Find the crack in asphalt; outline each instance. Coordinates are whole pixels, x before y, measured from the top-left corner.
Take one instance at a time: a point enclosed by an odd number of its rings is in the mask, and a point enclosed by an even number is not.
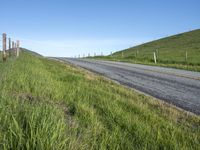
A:
[[[196,114],[200,115],[200,72],[195,72],[169,68],[150,66],[141,65],[137,64],[133,64],[118,62],[105,61],[85,59],[61,58],[53,58],[59,60],[70,63],[94,72],[105,76],[113,80],[118,82],[123,85],[130,87],[157,98],[165,101],[169,103]]]

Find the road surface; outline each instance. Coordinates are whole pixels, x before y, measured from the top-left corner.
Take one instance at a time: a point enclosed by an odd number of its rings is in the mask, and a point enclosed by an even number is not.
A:
[[[103,75],[122,84],[138,90],[142,92],[146,93],[152,96],[165,101],[186,110],[194,113],[200,116],[200,73],[198,72],[187,71],[175,69],[161,67],[141,65],[137,64],[124,63],[120,62],[103,61],[97,60],[81,59],[63,58],[55,58],[75,65],[76,65],[89,70]]]

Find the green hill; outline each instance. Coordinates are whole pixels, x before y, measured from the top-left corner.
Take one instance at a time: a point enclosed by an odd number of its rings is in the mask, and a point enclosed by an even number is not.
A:
[[[155,52],[157,56],[157,65],[169,66],[173,67],[189,69],[194,70],[200,70],[200,29],[189,32],[187,32],[168,37],[154,41],[150,42],[137,46],[117,52],[115,53],[111,56],[104,57],[104,59],[109,59],[114,60],[131,62],[136,63],[152,64],[154,63],[153,54]],[[187,54],[187,59],[186,57]]]
[[[0,58],[0,149],[11,149],[15,150],[28,149],[46,150],[77,149],[173,149],[194,149],[198,150],[200,146],[200,117],[180,110],[170,105],[147,96],[145,96],[125,87],[123,87],[102,77],[77,68],[68,64],[47,59],[26,51],[21,51],[19,58],[11,57],[4,64]]]

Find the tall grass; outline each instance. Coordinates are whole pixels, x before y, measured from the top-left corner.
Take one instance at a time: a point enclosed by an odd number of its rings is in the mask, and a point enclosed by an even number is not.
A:
[[[24,51],[18,59],[11,58],[5,63],[0,62],[0,143],[0,149],[200,149],[200,117],[179,110],[169,105],[126,88],[86,71],[78,69],[70,65],[45,59],[45,58],[35,56],[30,53]]]

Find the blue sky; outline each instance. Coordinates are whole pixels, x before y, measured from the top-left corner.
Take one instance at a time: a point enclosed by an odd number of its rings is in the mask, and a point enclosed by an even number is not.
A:
[[[95,53],[99,55],[102,51],[105,54],[130,47],[141,43],[174,34],[200,28],[200,0],[7,0],[0,0],[1,9],[0,18],[0,33],[6,32],[11,37],[14,39],[20,39],[23,47],[27,48],[40,53],[46,56],[76,56],[90,53],[91,55]]]

